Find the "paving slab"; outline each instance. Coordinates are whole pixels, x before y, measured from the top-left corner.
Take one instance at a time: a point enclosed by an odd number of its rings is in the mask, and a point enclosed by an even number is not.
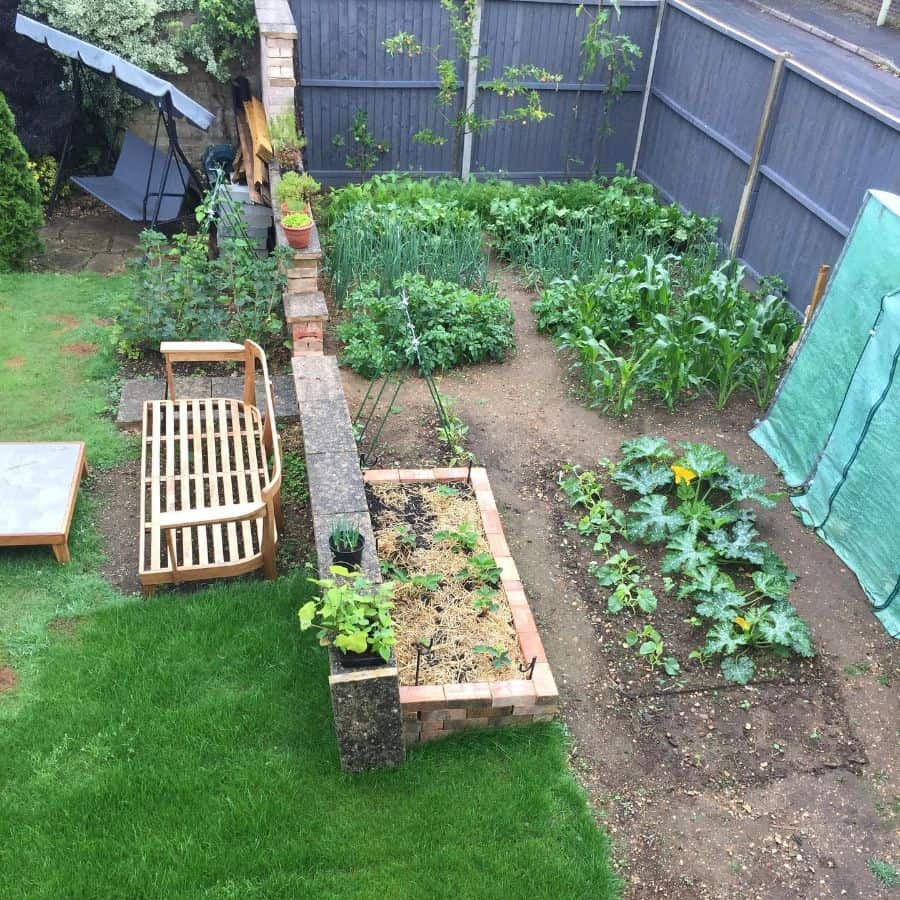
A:
[[[292,360],[293,375],[296,394],[301,406],[316,399],[323,400],[332,397],[343,397],[344,393],[336,358],[319,354],[318,356],[296,357]]]
[[[138,379],[128,379],[123,386],[117,417],[118,428],[129,429],[142,426],[143,406],[146,401],[161,400],[166,397],[166,384],[164,379]],[[239,399],[243,397],[243,377],[184,376],[175,378],[175,388],[176,398],[221,397]],[[278,421],[295,421],[299,419],[299,410],[294,390],[293,379],[291,375],[277,375],[272,378],[275,404],[275,416]],[[257,406],[261,408],[263,403],[262,385],[258,383],[256,387]]]
[[[365,491],[357,452],[328,452],[312,453],[307,445],[306,450],[307,471],[311,506],[314,515],[356,514],[368,513]]]

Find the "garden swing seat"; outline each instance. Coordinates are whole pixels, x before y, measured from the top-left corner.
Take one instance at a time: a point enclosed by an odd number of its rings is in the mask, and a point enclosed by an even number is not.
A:
[[[178,138],[176,119],[180,118],[206,132],[216,117],[168,82],[142,69],[119,56],[19,13],[15,21],[15,31],[71,59],[72,84],[77,104],[81,105],[84,67],[113,77],[123,90],[142,101],[152,103],[158,111],[155,137],[150,144],[129,131],[126,135],[112,176],[72,177],[71,181],[129,220],[149,223],[151,227],[178,219],[187,190],[192,186],[202,195],[203,184],[184,154]],[[66,137],[48,207],[48,215],[52,214],[63,172],[71,151],[73,120]]]
[[[71,177],[71,181],[129,220],[167,223],[178,219],[191,179],[190,170],[174,155],[170,160],[168,155],[131,133],[127,131],[112,176]]]
[[[276,428],[273,392],[264,351],[251,340],[241,344],[225,342],[162,342],[160,349],[166,363],[167,399],[145,402],[143,413],[140,502],[139,576],[144,594],[153,595],[157,585],[235,576],[262,568],[267,579],[277,577],[276,552],[282,523],[280,443]],[[175,396],[174,362],[217,362],[221,361],[244,362],[244,399]],[[257,364],[260,368],[262,402],[256,405]]]

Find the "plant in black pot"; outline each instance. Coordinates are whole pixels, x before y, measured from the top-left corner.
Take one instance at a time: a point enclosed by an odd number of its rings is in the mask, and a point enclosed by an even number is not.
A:
[[[360,569],[364,545],[364,537],[360,532],[358,526],[343,518],[338,518],[332,525],[329,538],[329,547],[331,551],[334,564],[344,566],[349,569]]]
[[[334,578],[309,580],[321,588],[321,596],[306,603],[298,612],[301,630],[315,628],[320,645],[335,647],[341,654],[341,663],[347,667],[377,666],[389,661],[396,641],[390,611],[394,606],[393,599],[394,585],[391,581],[375,585],[362,575],[352,573],[342,566],[332,566],[330,570]]]

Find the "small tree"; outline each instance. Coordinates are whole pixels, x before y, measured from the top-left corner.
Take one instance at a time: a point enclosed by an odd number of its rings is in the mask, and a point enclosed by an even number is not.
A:
[[[42,248],[38,234],[43,222],[40,188],[28,165],[28,157],[15,132],[15,120],[7,104],[4,94],[0,91],[0,273],[21,269],[30,257],[40,252]]]
[[[500,121],[527,123],[542,121],[553,115],[543,108],[538,91],[527,81],[560,84],[563,75],[552,73],[538,66],[529,64],[505,67],[501,76],[479,84],[480,89],[504,98],[519,98],[520,105],[502,112],[497,119],[486,118],[467,108],[461,95],[463,85],[457,74],[457,62],[452,56],[442,55],[440,45],[426,46],[414,35],[408,32],[401,32],[383,41],[383,46],[389,55],[415,57],[425,54],[433,58],[439,83],[437,102],[438,110],[453,133],[452,167],[455,171],[460,167],[463,138],[466,132],[476,133],[490,129]],[[440,0],[440,5],[447,15],[459,57],[467,65],[478,50],[473,41],[473,27],[476,14],[476,0]],[[422,129],[413,135],[413,141],[438,146],[446,144],[447,138],[430,129]],[[488,57],[477,57],[478,71],[485,71],[491,62]]]
[[[629,72],[634,70],[636,62],[642,55],[640,47],[626,34],[615,34],[609,24],[614,13],[617,22],[621,17],[620,0],[611,0],[608,7],[604,7],[604,0],[597,0],[597,9],[592,13],[585,2],[581,4],[575,10],[576,18],[584,14],[590,23],[580,48],[581,68],[574,112],[577,120],[583,84],[600,68],[606,73],[607,81],[603,89],[603,114],[598,133],[600,141],[612,135],[614,130],[611,123],[612,109],[629,85]],[[595,145],[596,149],[592,167],[596,175],[599,147]],[[571,161],[570,157],[567,161],[567,172]]]
[[[337,148],[347,148],[347,154],[345,158],[345,164],[348,168],[358,170],[361,181],[365,179],[367,173],[377,165],[379,159],[390,151],[390,145],[385,141],[376,139],[368,128],[368,113],[362,109],[357,109],[352,123],[347,138],[340,134],[335,135],[332,140],[332,144]]]

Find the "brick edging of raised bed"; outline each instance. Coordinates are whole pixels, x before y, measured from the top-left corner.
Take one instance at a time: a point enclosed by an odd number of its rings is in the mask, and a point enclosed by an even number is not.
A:
[[[536,659],[532,678],[459,684],[400,686],[400,700],[404,723],[404,738],[407,745],[439,738],[467,728],[481,728],[552,720],[558,713],[558,690],[515,564],[508,547],[486,470],[480,467],[455,468],[367,470],[362,473],[367,484],[449,483],[469,480],[479,507],[483,528],[492,554],[501,570],[501,582],[509,604],[518,641],[526,664]]]

